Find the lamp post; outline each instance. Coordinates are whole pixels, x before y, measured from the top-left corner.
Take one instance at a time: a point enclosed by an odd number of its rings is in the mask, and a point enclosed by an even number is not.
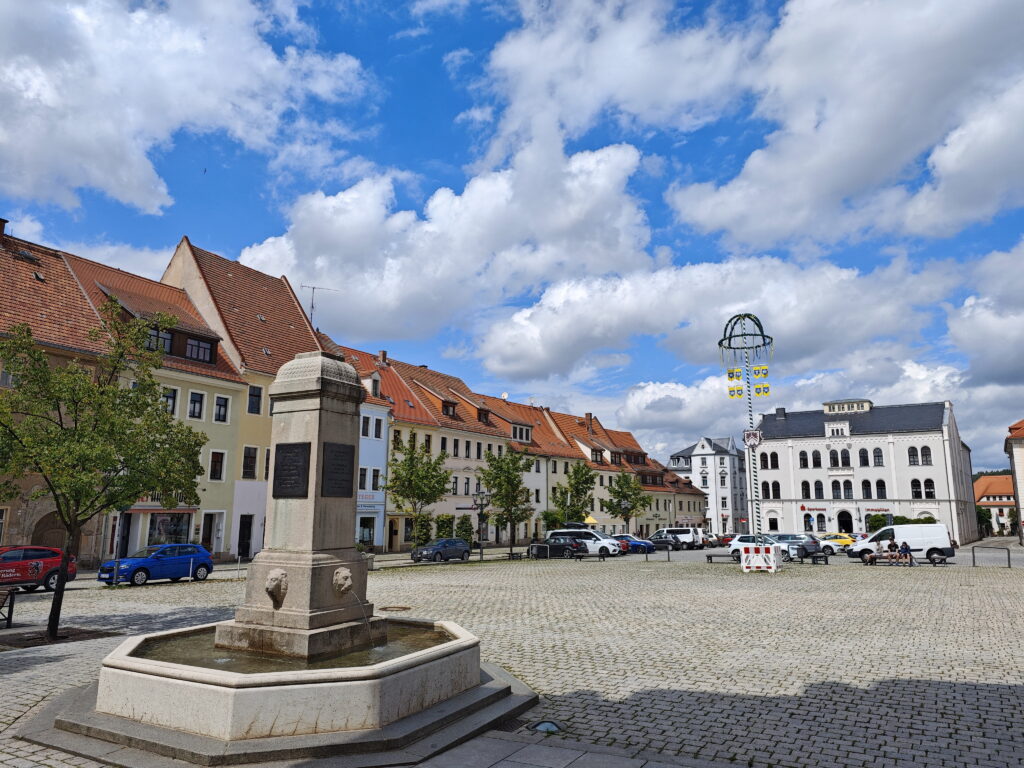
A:
[[[765,379],[768,372],[767,364],[760,363],[752,366],[752,357],[754,362],[763,357],[766,362],[774,350],[774,339],[765,333],[761,321],[753,314],[745,313],[733,316],[726,324],[722,336],[718,343],[723,364],[727,354],[731,355],[733,367],[728,368],[728,376],[730,385],[729,396],[734,399],[745,397],[747,406],[747,428],[744,432],[743,439],[748,458],[748,474],[751,479],[751,509],[754,519],[754,532],[757,543],[763,543],[760,504],[760,491],[757,478],[757,465],[754,452],[761,442],[762,436],[760,431],[754,429],[752,398],[756,395],[767,397],[770,392],[768,383],[752,384],[752,378]]]
[[[473,494],[474,506],[477,510],[478,526],[478,541],[482,547],[483,538],[482,534],[483,528],[486,518],[485,510],[489,503],[492,495],[483,491],[479,491]]]

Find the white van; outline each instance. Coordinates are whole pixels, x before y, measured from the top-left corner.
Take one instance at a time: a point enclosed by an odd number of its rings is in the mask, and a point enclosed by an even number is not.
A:
[[[654,532],[674,537],[685,549],[703,549],[705,545],[702,528],[664,528]]]
[[[907,541],[914,556],[930,559],[934,556],[954,557],[955,553],[946,525],[939,523],[933,524],[911,524],[886,526],[866,539],[860,539],[847,549],[848,557],[865,559],[868,554],[875,552],[877,542],[895,540],[898,546]]]

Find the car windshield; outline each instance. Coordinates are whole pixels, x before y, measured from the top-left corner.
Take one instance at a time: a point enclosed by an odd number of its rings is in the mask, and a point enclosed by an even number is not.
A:
[[[423,546],[427,547],[444,546],[444,540],[438,540],[440,539],[431,541]]]
[[[160,546],[150,546],[139,550],[130,556],[132,558],[146,558],[150,557],[163,548]]]

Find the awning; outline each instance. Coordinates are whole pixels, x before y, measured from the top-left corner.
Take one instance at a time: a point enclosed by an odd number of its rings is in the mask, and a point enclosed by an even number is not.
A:
[[[595,519],[590,515],[589,515],[585,518],[584,523],[588,525],[595,525],[599,522]]]

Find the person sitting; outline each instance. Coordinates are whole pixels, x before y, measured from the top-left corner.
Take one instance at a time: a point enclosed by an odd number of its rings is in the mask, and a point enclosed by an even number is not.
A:
[[[867,559],[868,564],[875,565],[886,553],[886,548],[885,543],[880,539],[876,544],[875,551],[868,554],[866,559]]]
[[[894,539],[890,539],[887,548],[887,560],[891,563],[898,562],[899,554],[898,547]]]
[[[899,557],[899,561],[901,565],[911,566],[912,564],[911,549],[908,543],[905,541],[900,544],[898,551]]]

